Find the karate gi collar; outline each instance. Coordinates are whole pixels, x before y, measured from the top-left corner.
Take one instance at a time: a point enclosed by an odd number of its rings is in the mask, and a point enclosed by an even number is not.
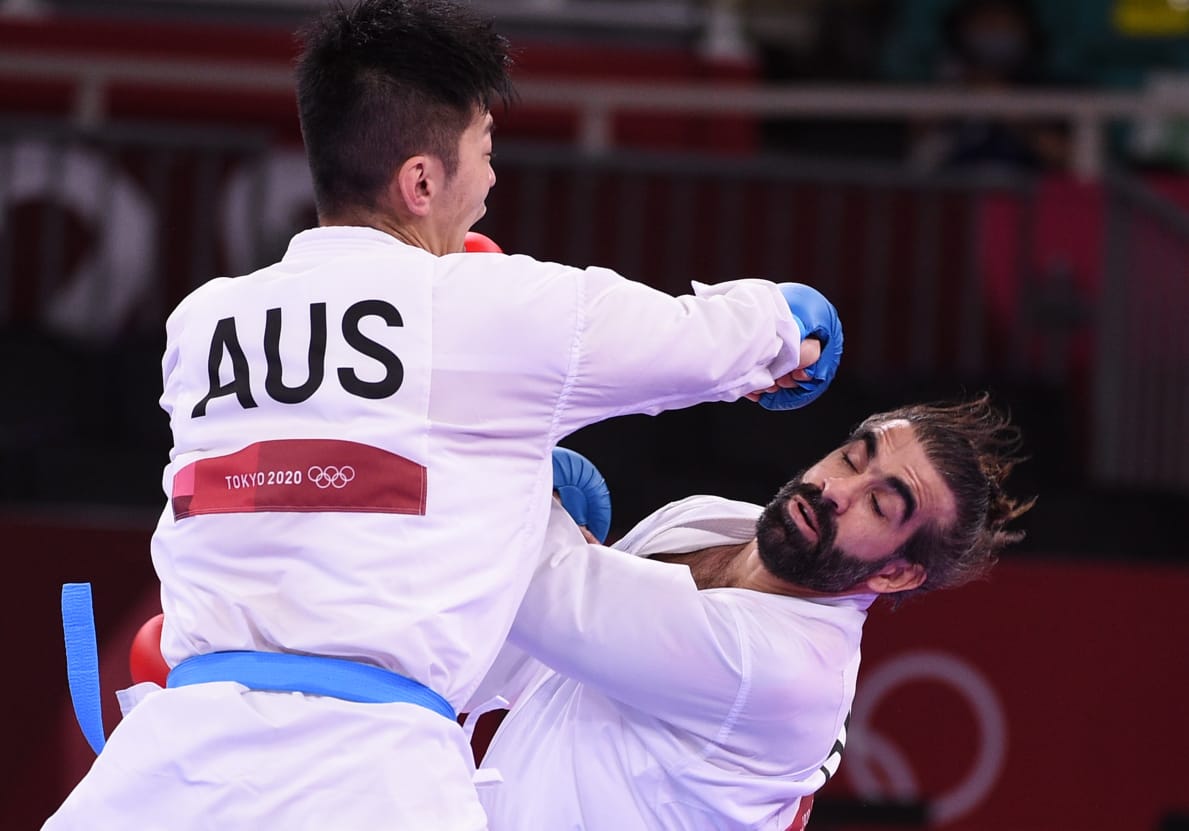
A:
[[[364,246],[391,246],[396,245],[412,248],[405,242],[389,234],[372,227],[360,226],[323,226],[300,231],[290,241],[284,259],[298,258],[316,254],[322,255],[338,251],[357,251]]]
[[[843,595],[818,597],[806,597],[798,598],[808,602],[842,608],[849,608],[865,612],[879,596],[879,593],[867,592]]]

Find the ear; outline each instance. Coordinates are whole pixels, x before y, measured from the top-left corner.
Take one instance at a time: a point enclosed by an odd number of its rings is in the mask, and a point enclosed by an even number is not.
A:
[[[395,206],[403,206],[404,210],[415,216],[424,216],[428,215],[432,201],[437,192],[440,179],[439,172],[440,165],[432,157],[425,155],[418,155],[409,158],[398,169],[389,184],[389,198]]]
[[[916,588],[923,584],[927,577],[927,573],[922,565],[898,558],[888,563],[875,574],[868,578],[865,584],[869,591],[880,594],[908,591]]]

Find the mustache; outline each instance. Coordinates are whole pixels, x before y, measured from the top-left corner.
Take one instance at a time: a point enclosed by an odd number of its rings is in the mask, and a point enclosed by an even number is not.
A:
[[[788,503],[794,497],[799,497],[806,505],[813,521],[813,526],[817,531],[818,539],[814,548],[818,551],[825,551],[833,545],[837,532],[836,519],[832,511],[828,509],[822,497],[822,489],[811,483],[795,480],[782,487],[774,501],[782,506],[778,515],[786,533],[794,539],[801,538],[803,535],[792,516]]]

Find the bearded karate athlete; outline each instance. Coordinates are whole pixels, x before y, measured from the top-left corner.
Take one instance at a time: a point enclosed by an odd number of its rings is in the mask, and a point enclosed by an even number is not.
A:
[[[1018,432],[985,396],[961,403],[914,405],[870,416],[835,450],[786,484],[765,507],[701,494],[667,505],[641,522],[611,548],[591,544],[560,505],[553,508],[545,547],[549,555],[534,577],[503,652],[468,709],[511,706],[482,758],[483,798],[493,831],[566,828],[587,831],[687,831],[804,828],[810,798],[837,768],[854,696],[866,610],[879,598],[902,598],[963,584],[987,572],[1001,549],[1023,535],[1006,527],[1033,504],[1007,495],[1003,482],[1017,460]]]

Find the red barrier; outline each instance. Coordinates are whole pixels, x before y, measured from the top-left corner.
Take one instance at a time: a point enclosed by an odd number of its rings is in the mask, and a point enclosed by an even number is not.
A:
[[[1020,831],[1154,829],[1165,814],[1189,809],[1189,707],[1189,658],[1182,641],[1189,628],[1189,567],[1028,559],[1003,561],[988,581],[921,599],[895,612],[879,606],[868,621],[851,737],[839,772],[823,791],[815,811],[822,824],[839,800],[919,800],[952,831]],[[119,720],[113,690],[129,684],[128,649],[141,624],[160,609],[148,553],[149,523],[129,528],[64,527],[28,519],[0,521],[6,551],[25,553],[8,559],[13,599],[0,607],[16,617],[7,623],[23,683],[4,685],[10,745],[0,780],[0,827],[36,827],[84,773],[93,757],[72,717],[67,698],[58,601],[61,583],[90,580],[94,586],[107,731]]]
[[[1182,641],[1189,628],[1189,568],[1031,560],[1001,562],[989,581],[929,597],[896,611],[876,610],[867,624],[852,735],[838,775],[822,796],[864,795],[877,799],[900,795],[924,800],[935,817],[939,812],[952,818],[935,826],[958,831],[1019,831],[1155,829],[1165,814],[1189,808],[1189,707],[1189,655]]]

